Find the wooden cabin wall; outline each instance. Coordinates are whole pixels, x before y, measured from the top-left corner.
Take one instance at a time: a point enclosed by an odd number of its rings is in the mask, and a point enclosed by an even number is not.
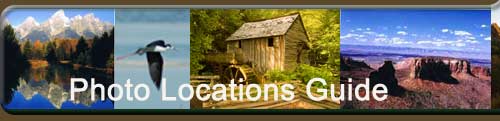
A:
[[[270,47],[268,45],[268,37],[263,38],[259,38],[246,40],[242,40],[241,42],[242,47],[238,49],[238,41],[240,40],[232,41],[228,42],[228,53],[234,53],[237,61],[241,63],[247,63],[247,62],[251,63],[255,66],[254,68],[256,72],[260,73],[264,73],[269,70],[277,69],[282,70],[284,69],[284,62],[285,56],[284,58],[285,47],[284,38],[285,37],[281,36],[274,37],[274,46]]]
[[[303,42],[308,40],[306,32],[303,26],[302,21],[301,19],[297,19],[292,25],[288,31],[285,35],[285,56],[285,61],[284,61],[286,70],[287,69],[294,69],[298,65],[297,60],[297,59],[299,55],[299,50],[301,50],[300,53],[300,63],[309,64],[308,53],[308,51],[302,48],[306,42]]]

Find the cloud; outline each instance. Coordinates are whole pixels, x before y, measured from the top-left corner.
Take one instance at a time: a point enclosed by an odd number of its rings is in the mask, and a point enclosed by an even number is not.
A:
[[[437,46],[441,46],[453,44],[455,41],[441,41],[443,40],[439,41],[435,41],[426,40],[422,41],[418,41],[417,44],[431,44]]]
[[[404,39],[397,37],[395,37],[391,39],[391,44],[411,44],[411,42],[407,41]]]
[[[456,43],[455,46],[460,47],[466,46],[466,44],[462,43]]]
[[[443,29],[440,31],[444,33],[449,32],[449,29]]]
[[[371,31],[367,31],[362,33],[365,33],[363,34],[370,35],[376,35],[376,33]]]
[[[489,41],[491,41],[491,36],[489,37],[484,38],[484,40]]]
[[[404,31],[398,31],[397,34],[402,35],[407,35],[408,33]]]
[[[462,47],[467,46],[467,43],[476,44],[480,42],[473,39],[468,39],[462,40],[464,39],[459,39],[455,41],[447,41],[440,38],[432,38],[431,40],[427,40],[417,41],[416,44],[427,46],[426,44],[436,46],[449,46]]]
[[[350,34],[347,34],[343,36],[340,37],[340,39],[346,39],[354,37],[360,37],[360,35],[358,34],[348,33]]]
[[[359,41],[364,42],[368,41],[368,39],[364,38],[354,38]]]
[[[374,42],[384,42],[388,39],[386,38],[376,38],[375,37]]]
[[[372,29],[370,28],[366,28],[367,31],[370,31]]]
[[[384,34],[378,34],[375,36],[380,37],[388,37]]]
[[[432,42],[433,41],[429,41],[425,40],[427,41],[418,41],[417,44],[431,44]]]
[[[481,25],[481,28],[486,28],[487,26],[488,25],[483,25],[485,24]]]
[[[465,39],[470,40],[476,40],[476,38],[471,36],[466,36]]]
[[[454,31],[454,34],[458,36],[472,36],[472,34],[466,31]]]

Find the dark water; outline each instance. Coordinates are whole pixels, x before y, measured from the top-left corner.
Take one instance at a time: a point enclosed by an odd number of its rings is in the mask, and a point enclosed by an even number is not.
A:
[[[4,104],[4,108],[9,109],[113,109],[113,102],[107,99],[101,102],[96,94],[97,101],[92,101],[90,97],[90,90],[75,94],[75,100],[70,102],[70,78],[85,78],[90,83],[90,78],[95,78],[96,82],[108,86],[113,83],[113,78],[110,74],[90,69],[81,68],[77,69],[70,65],[58,65],[54,64],[47,67],[35,68],[27,69],[21,76],[19,80],[10,80],[5,83],[16,83],[17,87],[7,87],[14,91],[10,94],[12,98],[9,104]],[[76,86],[82,86],[83,84],[78,84],[77,82]],[[100,94],[100,90],[96,90],[97,94]]]

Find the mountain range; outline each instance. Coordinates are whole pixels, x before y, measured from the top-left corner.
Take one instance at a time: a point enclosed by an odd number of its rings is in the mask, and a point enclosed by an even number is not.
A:
[[[109,22],[102,21],[98,18],[92,13],[87,14],[83,16],[79,15],[70,18],[65,15],[64,10],[61,9],[56,12],[49,18],[43,23],[39,23],[36,19],[32,17],[28,17],[19,25],[15,29],[16,34],[19,40],[36,40],[45,41],[57,38],[78,38],[82,36],[86,38],[92,38],[105,32],[109,31],[113,28],[113,24]]]

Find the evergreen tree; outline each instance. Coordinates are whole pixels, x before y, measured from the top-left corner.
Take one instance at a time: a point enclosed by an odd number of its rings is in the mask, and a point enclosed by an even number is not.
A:
[[[32,50],[33,46],[31,43],[31,40],[27,39],[29,40],[25,40],[23,46],[23,51],[22,51],[24,54],[28,59],[32,59],[33,58],[33,54]]]
[[[53,63],[57,62],[56,51],[56,47],[54,42],[48,42],[46,48],[47,52],[47,56],[46,54],[45,58],[49,63]]]
[[[3,80],[5,85],[4,89],[5,93],[4,104],[9,104],[12,98],[13,90],[18,84],[18,82],[19,78],[24,71],[25,70],[30,67],[30,65],[26,57],[21,51],[21,47],[19,46],[19,42],[16,38],[16,35],[13,28],[9,25],[7,25],[3,30],[3,35],[4,45],[3,49],[5,57],[4,70],[5,68],[5,80]]]

